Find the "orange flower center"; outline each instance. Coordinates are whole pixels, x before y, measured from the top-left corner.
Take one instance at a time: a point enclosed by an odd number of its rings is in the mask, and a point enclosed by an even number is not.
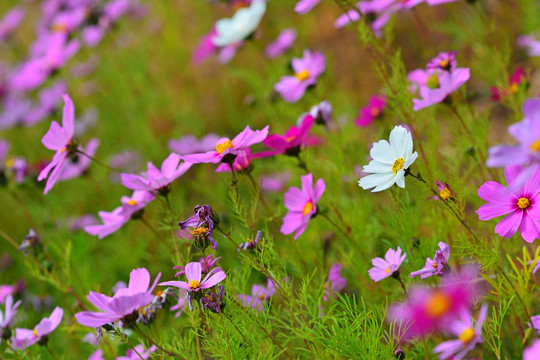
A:
[[[313,203],[311,201],[306,203],[303,210],[303,214],[304,216],[311,212],[313,209]]]
[[[137,202],[135,200],[131,199],[127,201],[127,204],[133,206],[137,205]]]
[[[200,282],[196,280],[191,280],[189,283],[189,288],[193,290],[195,290],[199,288],[200,286]]]
[[[443,68],[447,67],[449,63],[449,60],[448,59],[444,59],[440,61],[440,66]]]
[[[224,142],[216,145],[216,150],[218,154],[220,154],[224,152],[226,150],[230,148],[233,148],[234,146],[231,140],[227,140]]]
[[[536,151],[540,151],[540,140],[537,140],[533,142],[530,147],[530,150]]]
[[[473,328],[469,327],[470,328],[466,328],[459,336],[459,339],[464,343],[466,344],[470,342],[475,336],[475,332]]]
[[[200,228],[195,228],[191,230],[191,234],[195,236],[202,236],[207,234],[208,232],[208,228],[202,227],[198,227]]]
[[[529,207],[530,203],[529,199],[522,197],[521,199],[520,197],[517,203],[517,204],[520,209],[525,209]]]
[[[429,299],[426,305],[426,311],[428,315],[432,318],[438,318],[445,314],[449,310],[451,305],[450,300],[446,294],[440,292],[437,292]]]
[[[372,107],[374,108],[371,108],[370,112],[373,117],[378,117],[381,113],[380,109],[376,107]]]
[[[439,195],[441,199],[445,201],[446,200],[451,197],[452,197],[452,195],[450,191],[447,187],[445,187],[440,191]]]
[[[35,328],[34,327],[33,332],[34,337],[37,337],[37,329]]]
[[[309,70],[303,70],[295,74],[296,78],[301,81],[303,81],[307,79],[310,75]]]

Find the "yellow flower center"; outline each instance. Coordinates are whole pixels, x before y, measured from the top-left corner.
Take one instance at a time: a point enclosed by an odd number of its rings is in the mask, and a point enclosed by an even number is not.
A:
[[[226,150],[230,148],[233,148],[234,146],[231,140],[227,140],[224,142],[216,145],[216,150],[218,154],[220,154],[224,152]]]
[[[313,204],[310,200],[310,202],[306,203],[303,210],[303,214],[304,216],[311,212],[313,209]]]
[[[388,275],[390,273],[390,269],[388,268],[387,267],[385,271]]]
[[[260,296],[258,296],[260,300],[264,300],[265,298],[264,294],[262,293],[260,294],[258,295]]]
[[[131,199],[127,201],[127,204],[133,206],[137,205],[137,202],[135,200]]]
[[[67,151],[67,148],[62,148],[60,151],[61,153]]]
[[[302,81],[306,80],[309,76],[310,75],[309,70],[303,70],[295,74],[296,78],[301,81]]]
[[[405,161],[404,158],[399,158],[395,160],[392,166],[392,171],[395,175],[396,174],[400,171],[399,170],[403,169]]]
[[[452,195],[449,189],[445,187],[439,192],[439,194],[440,198],[445,201],[446,200],[450,197],[452,197]]]
[[[517,204],[520,209],[527,209],[525,208],[529,207],[530,203],[529,199],[522,197],[521,199],[520,197],[517,203]]]
[[[440,61],[440,67],[444,68],[448,66],[449,62],[449,60],[448,59],[444,59]]]
[[[199,288],[200,286],[200,282],[196,280],[191,280],[189,283],[189,285],[190,289],[195,290]]]
[[[426,86],[431,89],[435,89],[439,87],[440,85],[438,76],[435,74],[433,74],[429,76],[426,82]]]
[[[469,327],[470,328],[466,328],[459,336],[459,339],[464,343],[466,344],[470,342],[475,336],[475,332],[473,328]]]
[[[37,337],[37,329],[35,328],[34,327],[33,332],[34,337]]]
[[[508,89],[508,91],[512,94],[513,94],[517,93],[519,88],[519,84],[515,83],[513,83],[513,85],[512,83]]]
[[[450,308],[450,299],[443,293],[437,292],[429,299],[426,305],[426,311],[428,315],[432,318],[438,318],[445,314]]]
[[[159,290],[161,291],[157,291],[155,295],[157,296],[161,296],[163,293],[163,291]]]
[[[198,227],[200,228],[195,228],[191,230],[191,234],[195,236],[202,236],[207,234],[208,230],[208,228],[202,227]]]
[[[55,24],[51,27],[51,31],[54,32],[64,32],[68,29],[62,24]]]
[[[286,138],[286,141],[290,143],[290,142],[296,138],[296,136],[290,136]]]
[[[530,147],[530,150],[536,151],[540,151],[540,140],[537,140],[533,142]]]
[[[433,263],[432,267],[436,269],[438,268],[438,267],[437,263]]]
[[[9,168],[13,168],[15,164],[15,159],[11,158],[12,159],[8,159],[5,163],[5,165],[9,170]]]

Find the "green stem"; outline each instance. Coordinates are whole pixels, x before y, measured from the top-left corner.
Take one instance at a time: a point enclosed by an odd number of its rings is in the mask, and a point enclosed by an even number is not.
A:
[[[78,153],[88,158],[99,165],[106,168],[107,169],[112,172],[116,172],[118,170],[116,170],[102,162],[89,155],[84,152],[80,150],[77,150],[76,153]]]

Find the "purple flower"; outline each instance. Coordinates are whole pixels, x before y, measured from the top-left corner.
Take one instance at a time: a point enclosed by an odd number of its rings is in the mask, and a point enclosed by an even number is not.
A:
[[[520,122],[511,125],[508,129],[510,135],[519,142],[519,145],[500,145],[492,147],[488,150],[488,158],[485,164],[489,167],[501,167],[511,165],[525,165],[533,163],[538,163],[540,159],[540,99],[532,98],[524,102],[523,107],[523,111],[525,118]]]
[[[14,293],[16,288],[14,285],[0,285],[0,304],[4,304],[8,296]]]
[[[368,272],[370,277],[373,281],[377,282],[385,278],[392,276],[397,276],[400,267],[406,257],[406,252],[402,255],[402,250],[398,245],[397,250],[389,249],[388,250],[385,255],[385,259],[378,257],[372,259],[373,266]]]
[[[217,35],[214,25],[210,32],[202,36],[198,44],[194,50],[191,60],[192,64],[196,66],[200,65],[203,61],[219,49],[212,41],[212,38]]]
[[[316,119],[316,123],[321,124],[330,124],[332,117],[332,106],[330,102],[325,100],[310,108],[309,114]],[[304,121],[305,114],[302,114],[297,121],[297,125],[299,125]]]
[[[197,205],[194,209],[195,214],[186,220],[178,223],[182,230],[189,228],[192,228],[190,232],[194,239],[196,244],[199,248],[204,249],[210,244],[217,251],[217,244],[213,238],[213,227],[219,223],[219,217],[215,215],[212,209],[209,205]]]
[[[301,177],[302,189],[295,187],[291,187],[284,195],[284,201],[285,205],[289,211],[283,219],[283,223],[280,230],[283,234],[287,235],[295,232],[294,238],[295,240],[304,232],[308,225],[310,220],[317,211],[316,205],[325,190],[325,183],[323,179],[319,179],[313,187],[313,176],[311,173]]]
[[[276,291],[273,282],[268,278],[266,286],[257,284],[253,284],[251,291],[251,295],[241,294],[237,295],[242,302],[245,307],[249,307],[257,310],[262,311],[264,306],[268,301],[272,295],[274,295]]]
[[[294,10],[296,12],[302,14],[304,14],[308,12],[316,6],[320,1],[321,0],[299,0],[296,4]]]
[[[499,222],[495,228],[495,232],[504,238],[509,238],[515,234],[519,228],[524,240],[530,243],[535,239],[540,237],[540,225],[537,220],[540,220],[540,205],[538,196],[540,193],[540,169],[536,168],[533,173],[524,184],[515,185],[514,183],[521,173],[526,170],[521,166],[507,166],[505,169],[505,176],[508,188],[494,181],[489,181],[483,184],[478,190],[478,196],[489,203],[483,205],[476,211],[482,221],[489,220],[504,215],[508,215]]]
[[[63,221],[57,221],[58,226],[64,226],[73,232],[77,231],[82,230],[87,226],[92,225],[96,225],[98,221],[96,217],[92,214],[81,215],[83,216],[73,217],[69,217]]]
[[[257,231],[255,238],[253,240],[248,238],[246,242],[239,243],[238,251],[239,253],[241,249],[245,251],[255,249],[258,245],[262,238],[262,233],[261,231]]]
[[[147,172],[140,175],[121,173],[121,180],[122,184],[129,189],[136,190],[143,190],[154,193],[157,192],[166,194],[168,191],[168,187],[171,183],[182,175],[190,168],[192,164],[188,162],[184,162],[180,165],[181,156],[172,152],[163,162],[161,166],[161,170],[155,167],[152,162],[148,162],[147,167]]]
[[[334,263],[331,267],[329,273],[327,282],[324,283],[325,293],[324,291],[323,300],[328,302],[331,298],[335,298],[337,293],[344,289],[346,285],[346,279],[341,276],[342,265],[339,263]]]
[[[224,288],[222,284],[217,287],[217,291],[213,292],[211,291],[207,291],[200,300],[202,309],[207,309],[215,313],[220,313],[222,310],[224,305],[222,301],[224,294]]]
[[[123,196],[121,199],[122,205],[111,212],[100,211],[98,214],[103,221],[103,225],[93,225],[85,226],[83,230],[92,235],[97,236],[101,239],[115,232],[119,229],[133,217],[138,215],[142,209],[146,206],[146,204],[154,200],[155,196],[148,192],[144,191],[134,191],[132,197]]]
[[[238,154],[239,150],[245,149],[253,145],[262,142],[267,137],[269,126],[266,126],[265,129],[252,131],[248,124],[245,129],[232,140],[228,138],[222,138],[217,141],[215,145],[215,150],[210,151],[203,153],[192,154],[183,156],[184,161],[195,164],[196,163],[217,163],[221,162],[232,163]]]
[[[540,335],[540,315],[534,315],[536,316],[531,316],[531,322],[530,326],[532,326]]]
[[[126,352],[126,356],[120,356],[115,359],[118,360],[132,360],[149,359],[151,355],[150,354],[156,351],[157,347],[154,345],[149,348],[146,350],[144,346],[139,344],[134,347],[134,349],[129,348]]]
[[[161,286],[172,286],[187,290],[189,292],[197,292],[210,288],[214,286],[226,278],[226,274],[222,271],[213,271],[217,269],[212,269],[205,277],[201,282],[202,272],[202,265],[198,262],[191,262],[186,265],[185,270],[185,274],[188,282],[180,281],[171,281],[165,282],[158,284]]]
[[[425,0],[428,5],[431,6],[447,3],[452,2],[459,1],[457,0]]]
[[[82,155],[75,156],[69,157],[62,169],[57,181],[63,181],[78,177],[85,173],[88,169],[91,163],[91,159],[89,157]],[[100,140],[96,138],[89,140],[85,147],[79,146],[78,149],[93,158],[96,153],[100,143]]]
[[[31,111],[32,105],[31,101],[29,99],[11,94],[8,94],[5,98],[3,102],[3,112],[0,112],[0,129],[6,129],[11,128],[19,124],[23,124],[25,116]]]
[[[274,90],[279,93],[286,102],[294,103],[298,101],[304,94],[307,88],[316,84],[318,77],[322,74],[325,69],[325,59],[323,54],[319,52],[312,52],[308,49],[304,50],[302,58],[294,58],[292,61],[292,68],[295,74],[294,76],[283,76],[279,82],[274,85]]]
[[[459,314],[459,318],[453,321],[448,327],[449,332],[459,338],[443,342],[437,345],[433,350],[434,353],[439,353],[439,359],[463,360],[467,353],[475,348],[477,344],[483,342],[482,331],[482,327],[485,320],[486,320],[488,308],[485,303],[481,308],[475,325],[473,325],[472,316],[470,312],[466,310],[462,310]]]
[[[284,172],[282,173],[278,173],[271,175],[264,175],[260,176],[259,180],[260,184],[262,190],[268,192],[278,192],[283,190],[286,182],[290,180],[290,172]]]
[[[375,95],[371,97],[367,106],[360,109],[360,113],[358,118],[356,119],[355,124],[361,127],[365,127],[369,125],[376,119],[381,117],[384,109],[386,106],[386,97],[381,95]]]
[[[37,180],[41,181],[48,176],[48,179],[43,194],[47,194],[59,178],[63,167],[66,163],[70,155],[77,151],[77,146],[73,143],[74,127],[74,104],[67,94],[63,96],[65,104],[63,112],[62,127],[55,121],[52,122],[50,128],[41,140],[45,147],[56,152],[52,160],[40,173]]]
[[[425,266],[420,270],[411,273],[410,278],[420,275],[422,279],[436,275],[444,275],[448,268],[447,264],[449,259],[450,253],[450,249],[449,245],[443,242],[438,243],[439,248],[434,256],[433,261],[429,256],[426,260]]]
[[[46,341],[48,335],[53,331],[54,331],[61,321],[63,316],[63,309],[59,307],[56,307],[51,314],[50,317],[42,319],[38,325],[34,329],[16,328],[15,331],[15,336],[11,339],[14,349],[23,349],[41,341]]]
[[[17,308],[23,301],[19,300],[13,304],[13,299],[12,295],[8,295],[5,302],[5,310],[3,314],[0,310],[0,330],[7,329],[11,327],[14,318],[17,312]],[[1,335],[2,331],[0,331],[0,339]]]
[[[185,309],[186,305],[186,298],[188,295],[187,290],[181,289],[179,289],[178,301],[176,305],[170,307],[170,311],[176,311],[175,315],[173,317],[178,318]]]
[[[297,37],[297,33],[294,29],[290,28],[282,31],[278,36],[272,43],[268,44],[265,50],[266,56],[270,58],[275,58],[279,56],[292,47]]]
[[[434,58],[429,61],[426,67],[429,70],[440,70],[452,72],[457,68],[457,63],[456,56],[457,52],[453,51],[448,52],[441,52]]]
[[[540,340],[536,339],[532,344],[532,345],[526,348],[523,353],[523,360],[535,360],[540,358]]]
[[[517,38],[517,42],[519,46],[526,49],[527,50],[527,54],[532,57],[540,56],[540,41],[538,40],[534,37],[530,35],[522,35]]]
[[[10,36],[18,27],[20,23],[21,23],[25,16],[26,12],[23,8],[15,7],[6,13],[0,21],[0,43]]]
[[[87,297],[90,302],[103,312],[94,312],[84,311],[75,314],[75,317],[81,325],[91,327],[100,327],[106,324],[122,320],[126,327],[138,319],[138,309],[151,303],[154,298],[153,291],[162,274],[159,273],[150,288],[150,275],[147,269],[143,268],[138,268],[131,271],[128,287],[117,290],[113,297],[108,296],[91,291]]]
[[[203,273],[207,274],[212,268],[221,258],[222,257],[219,257],[213,258],[213,255],[209,254],[211,255],[206,256],[206,258],[200,258],[199,263],[201,264],[201,268]],[[173,269],[178,270],[180,270],[173,276],[177,277],[181,275],[185,274],[185,267],[178,266],[174,266]],[[217,268],[216,271],[217,272],[221,269]]]
[[[177,140],[172,139],[168,141],[168,146],[171,151],[180,155],[185,155],[195,153],[205,152],[210,151],[214,149],[217,142],[220,139],[218,135],[211,133],[206,135],[199,140],[195,136],[191,135],[186,135],[181,138]]]

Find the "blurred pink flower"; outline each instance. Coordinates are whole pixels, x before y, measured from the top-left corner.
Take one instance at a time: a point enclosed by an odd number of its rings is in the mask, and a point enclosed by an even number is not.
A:
[[[386,106],[386,97],[381,95],[375,95],[371,97],[367,106],[360,109],[360,113],[358,117],[355,122],[357,126],[364,127],[369,125],[376,119],[381,117],[384,109]]]
[[[384,259],[377,257],[371,260],[373,266],[368,272],[371,279],[376,282],[388,277],[395,276],[399,273],[399,269],[406,257],[406,253],[402,254],[402,250],[398,245],[397,250],[389,249],[387,251]]]
[[[271,58],[275,58],[279,56],[292,47],[295,41],[297,36],[297,32],[293,28],[289,28],[282,31],[278,36],[272,43],[268,44],[265,49],[265,53],[267,57]]]
[[[23,349],[32,345],[40,341],[51,333],[57,328],[61,321],[63,316],[63,309],[59,307],[56,307],[51,314],[50,317],[42,319],[38,325],[34,329],[16,328],[15,331],[15,336],[11,338],[13,349]]]

